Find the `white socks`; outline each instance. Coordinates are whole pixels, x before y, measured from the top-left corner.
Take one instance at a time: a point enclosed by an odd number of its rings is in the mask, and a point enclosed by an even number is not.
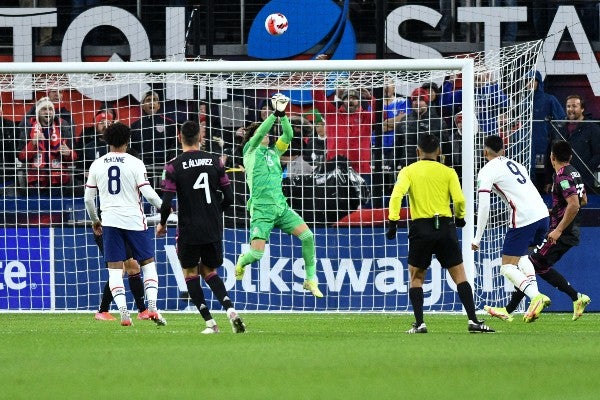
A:
[[[535,275],[535,271],[533,271],[533,275],[529,275],[529,271],[526,275],[520,267],[522,267],[528,271],[529,266],[526,264],[529,263],[533,270],[533,266],[526,256],[520,258],[519,267],[511,264],[505,264],[501,266],[500,272],[504,276],[516,287],[524,293],[530,298],[537,296],[539,292]],[[524,258],[527,261],[523,262]]]
[[[126,302],[124,285],[123,276],[123,269],[116,269],[108,268],[109,276],[109,286],[115,302],[118,308],[121,313],[127,311],[127,306]]]
[[[157,300],[158,284],[158,277],[155,262],[151,262],[141,267],[143,274],[143,281],[146,299],[148,302],[148,309],[151,311],[156,311],[157,309],[156,304]]]

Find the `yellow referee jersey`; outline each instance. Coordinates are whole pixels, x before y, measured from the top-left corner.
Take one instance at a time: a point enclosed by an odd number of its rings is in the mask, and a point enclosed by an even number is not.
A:
[[[430,160],[420,160],[402,169],[399,173],[389,203],[389,220],[398,221],[402,199],[408,192],[411,219],[432,218],[437,214],[441,217],[452,217],[452,212],[450,206],[451,200],[454,204],[454,213],[457,218],[466,218],[466,202],[455,170],[436,161]]]

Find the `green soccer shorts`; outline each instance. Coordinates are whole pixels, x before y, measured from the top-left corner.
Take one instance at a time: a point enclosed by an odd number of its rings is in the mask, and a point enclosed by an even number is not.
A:
[[[251,211],[250,232],[250,240],[261,239],[268,241],[271,231],[276,226],[286,233],[290,234],[297,227],[305,222],[301,216],[286,203],[284,206],[273,205],[261,206],[254,206]]]

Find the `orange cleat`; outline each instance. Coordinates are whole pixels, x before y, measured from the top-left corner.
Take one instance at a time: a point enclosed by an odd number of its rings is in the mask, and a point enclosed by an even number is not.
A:
[[[108,312],[98,312],[95,314],[95,318],[96,320],[107,321],[113,321],[117,319]]]

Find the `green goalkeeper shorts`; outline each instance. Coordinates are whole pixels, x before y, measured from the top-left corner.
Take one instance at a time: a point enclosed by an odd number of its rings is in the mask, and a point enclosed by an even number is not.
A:
[[[290,234],[295,228],[305,223],[302,217],[285,203],[285,206],[277,206],[273,205],[259,206],[254,205],[251,210],[250,233],[250,240],[261,239],[268,241],[271,231],[276,226],[286,233]]]

